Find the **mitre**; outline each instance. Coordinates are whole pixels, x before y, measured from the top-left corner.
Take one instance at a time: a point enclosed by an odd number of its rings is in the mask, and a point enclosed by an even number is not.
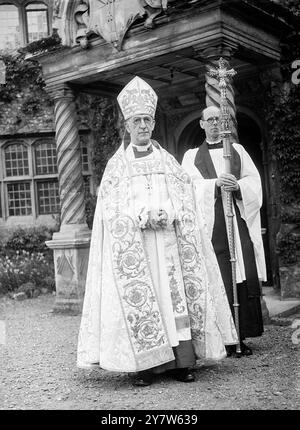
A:
[[[150,85],[142,79],[136,76],[125,86],[118,96],[117,99],[125,120],[133,116],[138,115],[145,114],[150,115],[154,118],[156,109],[157,101],[157,95]]]

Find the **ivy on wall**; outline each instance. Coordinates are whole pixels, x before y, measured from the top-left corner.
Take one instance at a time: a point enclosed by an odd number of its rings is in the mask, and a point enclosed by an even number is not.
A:
[[[277,161],[281,184],[281,200],[284,205],[290,205],[295,203],[300,204],[300,192],[299,185],[300,173],[298,168],[300,161],[300,94],[299,88],[292,86],[287,94],[283,92],[280,100],[272,98],[269,101],[269,107],[267,115],[267,121],[269,125],[270,137],[270,148]]]
[[[299,185],[300,173],[299,169],[300,161],[300,86],[293,83],[292,78],[293,71],[292,64],[295,60],[300,59],[300,34],[299,30],[300,6],[298,0],[283,0],[282,2],[294,15],[294,25],[290,32],[282,42],[281,71],[282,81],[279,87],[274,90],[274,83],[270,82],[269,90],[267,94],[266,115],[270,139],[269,146],[273,156],[276,158],[280,183],[281,217],[282,225],[277,238],[277,249],[282,265],[296,264],[297,260],[297,256],[299,249],[300,217],[300,189]]]
[[[6,66],[6,83],[0,86],[0,97],[2,101],[10,102],[16,97],[17,93],[21,92],[27,84],[35,84],[38,88],[43,88],[45,84],[42,77],[41,70],[40,66],[36,63],[25,61],[25,54],[19,54],[15,55],[11,54],[2,54],[0,57],[4,62]]]
[[[27,55],[40,53],[51,52],[55,50],[64,49],[61,44],[61,40],[55,30],[51,36],[35,41],[19,49],[18,52],[8,53],[4,51],[0,52],[0,59],[5,62],[6,70],[6,83],[0,86],[0,103],[10,103],[18,99],[21,104],[21,109],[24,114],[33,114],[39,112],[42,107],[44,102],[51,105],[52,101],[44,90],[45,84],[42,74],[42,69],[40,65],[37,61],[25,59]],[[1,108],[0,113],[1,116]]]
[[[65,48],[61,45],[61,39],[57,33],[57,29],[53,29],[53,31],[52,35],[32,42],[28,44],[24,47],[19,50],[20,52],[27,53],[35,54],[42,53],[50,52],[60,50]]]
[[[108,161],[115,152],[121,143],[120,132],[122,128],[120,121],[120,115],[115,100],[108,98],[82,93],[78,95],[76,102],[79,118],[81,125],[85,125],[91,130],[92,134],[91,161],[93,177],[97,188],[100,185],[101,179]],[[86,192],[85,196],[86,218],[89,228],[92,228],[93,220],[97,197]]]
[[[120,137],[118,127],[119,116],[117,108],[111,99],[105,98],[101,98],[99,103],[95,101],[101,120],[98,124],[97,128],[94,132],[94,145],[92,149],[92,166],[94,175],[98,183],[100,183],[104,170],[108,161],[120,145]]]
[[[17,100],[20,103],[22,112],[26,115],[36,113],[43,107],[42,101],[45,101],[51,105],[51,101],[44,89],[45,85],[42,75],[41,66],[36,62],[30,61],[26,61],[24,52],[17,55],[5,54],[0,55],[0,58],[4,61],[6,68],[6,83],[0,86],[0,102],[3,107],[3,103],[10,103]],[[0,106],[0,116],[2,111]]]
[[[293,84],[291,78],[293,71],[291,64],[296,58],[300,59],[300,34],[296,26],[282,42],[282,49],[281,68],[282,80],[281,87],[275,96],[272,87],[272,83],[270,83],[269,91],[267,95],[266,114],[270,138],[269,146],[272,153],[276,158],[277,162],[281,185],[280,196],[282,204],[282,221],[291,223],[300,221],[300,189],[299,185],[300,173],[298,168],[300,160],[300,86]],[[285,0],[286,5],[291,8],[296,17],[300,15],[299,1]]]
[[[110,98],[81,93],[78,96],[76,102],[79,118],[81,125],[85,125],[91,130],[93,137],[93,142],[91,150],[91,160],[93,175],[97,186],[99,185],[107,162],[119,146],[121,141],[119,131],[120,127],[119,120],[119,112],[115,100]]]

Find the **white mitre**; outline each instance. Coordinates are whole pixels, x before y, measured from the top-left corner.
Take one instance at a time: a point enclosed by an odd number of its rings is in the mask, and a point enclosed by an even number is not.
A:
[[[125,120],[135,115],[141,115],[145,114],[150,115],[154,118],[157,104],[157,95],[150,85],[137,76],[128,83],[120,93],[117,98],[117,99]]]

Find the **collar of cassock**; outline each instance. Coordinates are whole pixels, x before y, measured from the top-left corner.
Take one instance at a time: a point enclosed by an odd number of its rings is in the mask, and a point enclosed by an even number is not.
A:
[[[211,142],[207,141],[208,147],[208,149],[216,149],[223,148],[223,144],[221,140],[216,142]]]
[[[133,152],[134,152],[135,158],[139,158],[149,154],[153,152],[152,144],[150,141],[149,144],[145,145],[140,145],[140,146],[132,144]]]

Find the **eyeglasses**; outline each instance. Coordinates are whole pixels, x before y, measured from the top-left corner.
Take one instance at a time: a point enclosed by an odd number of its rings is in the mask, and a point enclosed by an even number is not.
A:
[[[154,120],[153,119],[151,116],[145,116],[143,117],[133,117],[132,120],[132,125],[133,123],[134,127],[138,127],[142,125],[142,120],[147,127],[148,127],[152,125]]]
[[[220,118],[218,117],[211,117],[205,120],[202,120],[207,122],[211,125],[215,122],[219,123],[220,122]]]

